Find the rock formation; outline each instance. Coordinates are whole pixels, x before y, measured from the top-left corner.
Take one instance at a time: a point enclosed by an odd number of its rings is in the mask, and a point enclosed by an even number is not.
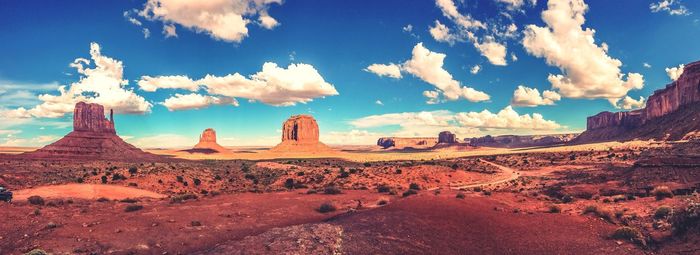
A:
[[[438,139],[438,143],[453,144],[458,142],[456,135],[448,131],[443,131],[439,133]]]
[[[645,107],[638,110],[626,112],[603,112],[587,118],[587,130],[578,137],[575,142],[580,143],[600,141],[642,139],[677,140],[685,138],[688,133],[697,131],[699,127],[696,118],[700,117],[700,113],[696,109],[700,103],[700,61],[685,65],[683,74],[676,80],[662,89],[655,91],[648,99]]]
[[[68,134],[61,139],[36,151],[23,154],[23,156],[34,158],[50,158],[54,159],[69,158],[102,159],[109,159],[126,160],[137,159],[141,160],[148,159],[158,159],[158,156],[143,151],[123,141],[116,133],[113,117],[113,112],[110,110],[110,118],[108,121],[104,115],[104,107],[98,104],[91,104],[80,102],[75,105],[73,120],[73,131]]]
[[[282,129],[282,142],[271,149],[271,151],[278,152],[305,152],[330,151],[331,149],[327,146],[319,141],[319,128],[315,119],[309,115],[295,115],[284,121]]]
[[[491,136],[489,135],[482,137],[467,139],[464,140],[473,146],[484,147],[513,148],[531,147],[540,146],[548,146],[562,144],[566,143],[574,139],[578,134],[556,134],[554,135],[511,135]]]
[[[430,148],[434,146],[438,143],[438,137],[417,137],[413,138],[395,137],[383,137],[378,139],[377,145],[385,149],[391,148],[396,149],[404,149],[408,148],[419,149],[425,149]]]
[[[206,128],[200,136],[199,142],[197,143],[191,151],[193,152],[216,153],[226,152],[229,151],[217,143],[216,136],[216,131],[211,128]]]

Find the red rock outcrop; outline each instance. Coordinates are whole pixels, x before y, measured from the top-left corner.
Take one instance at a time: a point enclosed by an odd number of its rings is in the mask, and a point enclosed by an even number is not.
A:
[[[540,146],[548,146],[566,143],[577,137],[577,134],[555,134],[551,135],[510,135],[492,136],[488,135],[483,137],[464,139],[471,145],[477,147],[487,147],[510,148],[516,148]]]
[[[692,128],[675,129],[671,126],[664,127],[658,125],[667,121],[659,120],[673,114],[680,116],[695,116],[686,114],[674,114],[680,110],[686,110],[695,106],[690,106],[700,103],[700,61],[685,65],[683,74],[675,81],[667,85],[664,89],[656,90],[648,99],[643,109],[627,112],[603,112],[587,118],[587,131],[577,138],[575,142],[590,142],[612,140],[627,140],[636,138],[670,140],[680,139],[686,135],[681,134],[679,130],[693,132]],[[678,119],[675,124],[670,122],[670,125],[684,125],[684,120]],[[652,123],[657,126],[648,128]]]
[[[383,137],[378,139],[377,144],[385,149],[391,148],[398,149],[412,148],[415,149],[423,149],[430,148],[438,144],[438,137],[416,137],[412,138],[396,137]]]
[[[438,139],[438,143],[444,143],[449,144],[458,143],[458,141],[456,135],[448,131],[443,131],[439,133]]]
[[[137,160],[155,160],[160,158],[158,156],[144,152],[134,146],[123,141],[116,133],[113,120],[112,111],[110,111],[110,120],[107,120],[104,115],[104,107],[98,104],[91,104],[80,102],[75,105],[73,120],[74,126],[74,130],[59,140],[36,151],[23,154],[22,156],[33,158],[44,158],[59,159],[70,158],[93,159]]]
[[[216,131],[211,128],[206,128],[200,136],[199,142],[195,145],[192,151],[195,152],[226,152],[229,151],[217,143],[216,135]]]
[[[271,151],[278,152],[304,152],[327,151],[332,151],[329,147],[319,141],[319,128],[315,119],[309,115],[295,115],[284,121],[282,129],[282,142],[271,149]]]

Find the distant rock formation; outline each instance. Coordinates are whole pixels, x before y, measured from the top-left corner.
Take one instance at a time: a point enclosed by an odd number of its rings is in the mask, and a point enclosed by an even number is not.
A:
[[[295,115],[284,121],[282,129],[282,142],[270,150],[274,152],[305,152],[328,151],[333,150],[319,141],[319,128],[315,119],[309,115]]]
[[[216,131],[211,128],[206,128],[200,136],[199,141],[190,152],[218,153],[225,152],[229,151],[217,143],[216,135]]]
[[[438,138],[438,143],[451,144],[458,143],[457,136],[449,131],[443,131],[439,133]]]
[[[558,134],[554,135],[510,135],[492,136],[488,135],[483,137],[465,139],[471,146],[486,147],[509,148],[535,147],[538,146],[548,146],[562,144],[566,143],[574,139],[579,134]]]
[[[74,130],[59,140],[36,151],[22,154],[22,156],[33,158],[49,158],[56,159],[69,158],[102,159],[130,160],[135,159],[143,160],[146,159],[157,159],[161,157],[143,151],[123,141],[116,133],[113,117],[113,113],[110,109],[110,120],[107,120],[104,115],[104,107],[98,104],[91,104],[80,102],[75,106],[73,118]]]
[[[656,91],[648,98],[645,108],[627,112],[603,112],[587,118],[587,130],[578,137],[574,142],[581,143],[617,140],[648,139],[667,140],[677,140],[684,139],[690,133],[694,133],[700,129],[700,124],[697,124],[700,119],[700,114],[697,110],[700,104],[700,61],[685,65],[683,74],[676,80],[662,89]]]
[[[385,149],[393,148],[394,149],[404,149],[408,148],[419,149],[425,149],[430,148],[438,144],[438,137],[417,137],[413,138],[395,137],[383,137],[378,139],[377,145]]]

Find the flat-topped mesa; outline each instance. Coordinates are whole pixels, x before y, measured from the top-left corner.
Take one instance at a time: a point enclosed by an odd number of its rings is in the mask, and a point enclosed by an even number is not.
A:
[[[413,137],[409,138],[403,137],[382,137],[377,140],[377,145],[385,149],[391,148],[396,149],[403,149],[407,148],[422,149],[430,148],[438,144],[438,137]]]
[[[226,152],[227,150],[222,146],[217,143],[216,135],[216,131],[215,130],[211,128],[206,128],[200,136],[199,142],[195,145],[193,149],[198,150],[212,150],[218,152]]]
[[[295,115],[286,120],[283,125],[282,134],[282,142],[289,141],[293,141],[297,143],[309,143],[311,144],[319,142],[319,130],[318,125],[316,121],[312,116],[306,115]]]
[[[443,131],[439,133],[438,139],[438,143],[451,144],[458,143],[458,141],[456,135],[451,132],[447,131]]]
[[[105,118],[103,106],[95,103],[90,103],[80,102],[75,105],[73,120],[73,127],[74,131],[85,132],[90,132],[110,134],[116,134],[113,118],[113,111],[110,109],[110,119],[108,120]]]

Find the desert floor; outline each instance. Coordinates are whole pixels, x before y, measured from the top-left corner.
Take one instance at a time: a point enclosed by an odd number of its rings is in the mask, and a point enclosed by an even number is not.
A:
[[[224,155],[175,154],[156,162],[134,162],[115,160],[49,160],[27,159],[11,154],[0,154],[0,184],[15,192],[13,203],[0,202],[0,254],[20,254],[36,249],[60,254],[375,254],[692,254],[700,250],[700,199],[694,192],[700,185],[700,143],[676,143],[627,142],[541,148],[382,152],[370,147],[348,146],[333,154],[295,158],[291,155],[271,155],[263,149],[241,148],[236,152]],[[164,150],[150,152],[166,154]]]

